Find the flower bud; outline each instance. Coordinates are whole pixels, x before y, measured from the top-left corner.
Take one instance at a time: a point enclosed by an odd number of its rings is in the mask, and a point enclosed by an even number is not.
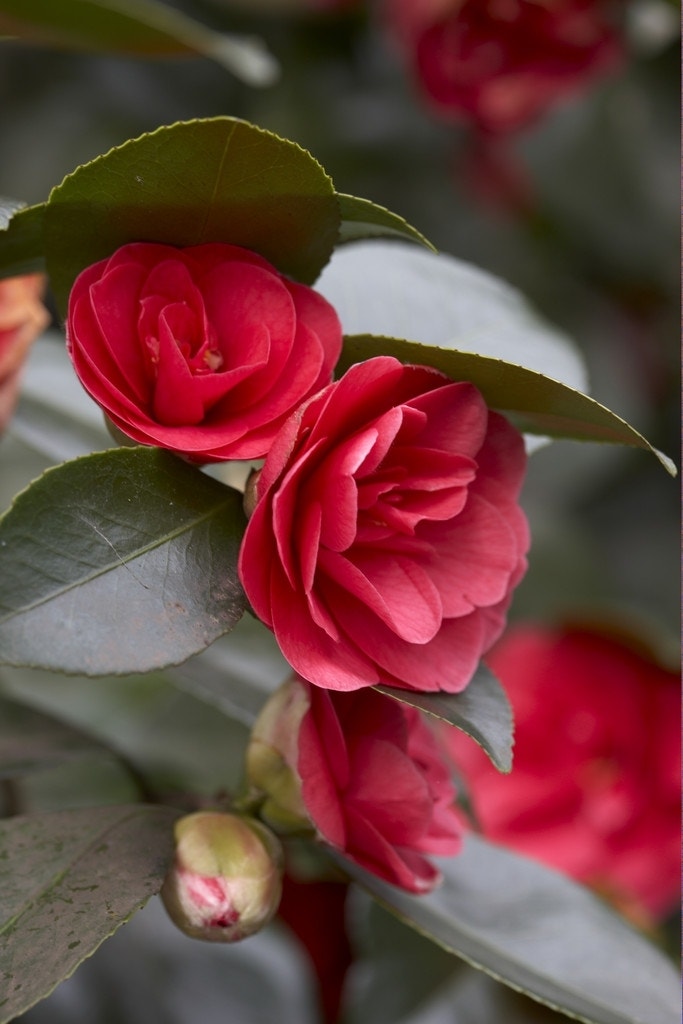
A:
[[[212,812],[198,812],[181,818],[175,825],[176,854],[174,863],[167,874],[160,895],[169,915],[180,930],[189,936],[207,941],[232,942],[240,940],[260,930],[275,915],[281,895],[282,855],[279,841],[267,828],[254,820],[232,814]]]
[[[283,684],[270,698],[261,711],[253,728],[246,755],[246,775],[251,789],[264,794],[265,798],[259,810],[260,816],[278,832],[287,833],[312,829],[311,823],[301,794],[301,781],[297,770],[299,729],[303,718],[310,706],[307,691],[297,679],[291,679]]]

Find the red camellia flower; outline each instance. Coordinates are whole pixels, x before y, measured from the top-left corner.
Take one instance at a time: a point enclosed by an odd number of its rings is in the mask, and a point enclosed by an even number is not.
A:
[[[285,278],[261,256],[236,246],[216,242],[183,249],[143,242],[124,245],[112,256],[84,270],[75,281],[70,297],[67,327],[67,346],[80,381],[118,429],[138,443],[170,449],[199,462],[262,457],[285,418],[306,398],[329,382],[341,348],[341,328],[336,313],[324,298],[308,287]]]
[[[607,0],[386,0],[387,17],[410,57],[427,98],[442,115],[467,119],[486,132],[514,132],[535,120],[560,99],[581,89],[595,78],[610,71],[619,63],[622,48],[608,14],[613,5]]]
[[[4,430],[13,412],[18,395],[22,369],[31,346],[40,333],[48,326],[49,315],[41,300],[45,289],[45,277],[41,274],[30,274],[0,280],[0,433]]]
[[[260,813],[275,827],[287,820],[291,828],[299,820],[309,822],[324,841],[373,874],[411,892],[427,892],[440,881],[440,873],[422,854],[452,855],[460,850],[461,825],[454,805],[455,791],[434,735],[417,710],[372,690],[335,694],[296,678],[284,684],[268,702],[257,720],[247,754],[247,774],[251,785],[270,796]]]
[[[511,629],[486,659],[509,693],[515,716],[515,758],[511,776],[497,774],[479,748],[455,729],[442,735],[467,783],[481,829],[487,837],[559,869],[612,897],[625,911],[633,910],[633,902],[655,918],[672,909],[678,900],[680,877],[680,684],[678,675],[657,665],[648,654],[617,637],[586,628],[550,628],[528,625]]]
[[[429,367],[405,366],[392,357],[378,357],[352,366],[342,378],[321,391],[287,421],[274,443],[255,486],[256,504],[240,548],[240,576],[255,613],[273,630],[285,657],[301,676],[322,687],[343,691],[381,683],[417,690],[461,691],[471,678],[481,656],[501,633],[512,590],[524,573],[528,534],[526,520],[517,503],[526,461],[522,437],[503,417],[490,411],[475,386],[454,382]]]

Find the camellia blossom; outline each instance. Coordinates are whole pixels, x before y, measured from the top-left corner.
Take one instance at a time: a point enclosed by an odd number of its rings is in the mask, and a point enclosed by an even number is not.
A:
[[[440,881],[440,873],[423,854],[452,855],[461,849],[461,825],[455,806],[455,790],[434,734],[416,709],[370,689],[336,694],[296,678],[285,683],[268,702],[256,722],[247,754],[247,776],[252,787],[268,795],[260,814],[276,828],[286,821],[292,826],[309,823],[321,839],[370,872],[406,890],[419,893],[431,890]]]
[[[328,383],[341,349],[341,326],[332,306],[311,288],[287,279],[260,255],[237,246],[214,242],[182,249],[166,245],[140,242],[124,245],[109,258],[87,268],[77,278],[70,294],[67,327],[67,346],[80,381],[117,428],[136,442],[176,451],[197,462],[258,458],[265,454],[282,423],[300,402]]]
[[[510,630],[486,659],[501,680],[512,701],[515,721],[515,758],[510,776],[500,776],[475,744],[456,730],[444,730],[442,737],[467,785],[476,816],[486,837],[563,871],[609,896],[627,912],[641,907],[654,919],[673,909],[680,895],[680,680],[677,674],[661,667],[649,655],[626,640],[591,628],[521,625]]]
[[[443,116],[467,120],[483,131],[496,133],[516,131],[535,121],[560,99],[578,92],[596,78],[614,70],[621,60],[622,46],[609,16],[613,5],[607,0],[424,0],[385,0],[386,19],[408,55],[428,102]]]
[[[22,370],[31,345],[49,323],[49,315],[41,300],[45,290],[45,277],[41,274],[29,274],[0,280],[0,434],[6,428],[15,407],[19,391]]]
[[[254,611],[274,632],[284,656],[301,676],[326,689],[351,690],[380,683],[421,691],[460,691],[468,684],[481,657],[502,631],[511,593],[525,571],[529,529],[517,501],[527,461],[521,436],[504,417],[489,410],[478,390],[470,383],[454,382],[429,367],[405,366],[393,358],[380,356],[352,366],[342,378],[321,391],[287,421],[273,444],[254,487],[256,503],[241,545],[239,573]]]

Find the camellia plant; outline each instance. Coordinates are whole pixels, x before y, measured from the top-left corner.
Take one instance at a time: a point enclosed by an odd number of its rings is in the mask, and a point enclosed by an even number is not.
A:
[[[673,1024],[677,1014],[677,975],[658,945],[592,890],[526,855],[491,811],[479,836],[467,816],[489,775],[461,744],[474,742],[496,778],[512,766],[513,712],[505,691],[504,634],[534,543],[520,496],[531,451],[557,438],[633,447],[675,475],[671,461],[615,413],[588,396],[581,360],[572,345],[508,285],[437,250],[399,215],[367,199],[339,192],[316,158],[304,148],[242,118],[218,116],[160,126],[76,168],[39,204],[3,203],[0,241],[0,387],[13,387],[1,425],[52,464],[16,496],[0,520],[0,661],[10,683],[0,691],[0,757],[5,815],[0,822],[0,1023],[34,1008],[156,893],[181,933],[214,944],[268,934],[284,891],[281,919],[303,938],[318,972],[325,1018],[333,1021],[351,954],[341,905],[351,892],[383,908],[421,936],[437,964],[462,960],[560,1013],[596,1024]],[[156,687],[201,706],[206,717],[182,726],[202,736],[192,758],[218,764],[220,783],[203,793],[174,770],[170,743],[165,771],[155,770],[133,714],[126,744],[111,744],[102,731],[61,708],[39,709],[22,680],[77,677],[140,701]],[[30,776],[83,766],[74,797],[32,808]],[[233,69],[270,67],[263,50],[233,40],[226,59]],[[36,292],[46,280],[57,311],[58,327],[35,341],[44,324]],[[326,938],[310,923],[314,900],[325,906],[334,888]],[[34,341],[21,403],[14,409],[19,367]],[[530,662],[540,706],[551,682]],[[119,780],[112,786],[86,765],[104,762]],[[513,811],[520,817],[533,805],[520,785]],[[24,296],[16,319],[2,304]],[[531,726],[519,730],[520,763]],[[592,874],[572,873],[600,890]],[[212,37],[194,36],[200,53]]]

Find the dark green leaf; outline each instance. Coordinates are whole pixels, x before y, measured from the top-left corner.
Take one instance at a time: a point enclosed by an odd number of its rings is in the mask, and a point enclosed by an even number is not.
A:
[[[6,205],[0,226],[0,278],[16,276],[45,270],[45,263],[43,253],[43,218],[45,203],[29,207],[13,210]]]
[[[509,772],[512,766],[513,726],[512,710],[505,691],[497,679],[484,664],[480,663],[476,673],[464,691],[453,695],[442,693],[422,693],[379,686],[375,688],[391,697],[418,708],[430,715],[444,720],[464,731],[476,741],[488,755],[496,768],[503,772]]]
[[[95,752],[107,751],[98,742],[68,725],[31,707],[0,696],[0,778],[16,778],[33,771],[39,771],[53,764]]]
[[[444,874],[444,884],[429,895],[414,897],[345,862],[346,871],[383,905],[434,942],[505,983],[539,1001],[592,1024],[680,1024],[680,992],[678,975],[668,958],[589,891],[556,872],[471,835],[467,835],[461,855],[436,861]]]
[[[222,117],[176,124],[132,140],[74,171],[51,193],[45,213],[45,255],[54,293],[63,312],[74,277],[85,267],[112,254],[119,246],[132,241],[151,241],[183,247],[217,241],[243,246],[262,254],[280,270],[305,283],[313,282],[333,251],[339,227],[339,208],[330,179],[310,154],[296,145],[236,118]]]
[[[397,238],[410,240],[435,251],[431,243],[416,229],[406,222],[403,218],[381,206],[366,199],[339,193],[337,195],[341,212],[341,223],[339,239],[342,244],[368,238]]]
[[[58,0],[0,0],[0,32],[33,45],[55,47],[59,49],[112,52],[141,57],[165,57],[201,55],[215,60],[250,85],[271,85],[278,74],[278,65],[259,40],[217,33],[170,6],[151,0]]]
[[[651,446],[647,440],[617,415],[584,394],[537,372],[500,359],[436,347],[402,339],[390,339],[368,335],[347,337],[337,372],[340,373],[354,363],[378,355],[392,355],[403,362],[434,366],[453,379],[470,381],[477,386],[490,406],[510,414],[518,428],[524,432],[571,439],[629,445],[653,452],[671,475],[677,475],[673,461]]]
[[[226,487],[180,460],[156,449],[133,448],[102,452],[50,469],[23,493],[0,521],[0,662],[89,675],[116,674],[147,671],[183,661],[231,629],[244,610],[244,597],[236,577],[236,562],[244,521],[240,493]]]
[[[70,810],[9,819],[0,823],[0,889],[2,896],[0,931],[0,1024],[4,1024],[49,994],[66,977],[160,888],[173,851],[172,824],[178,813],[167,808],[138,805]]]

